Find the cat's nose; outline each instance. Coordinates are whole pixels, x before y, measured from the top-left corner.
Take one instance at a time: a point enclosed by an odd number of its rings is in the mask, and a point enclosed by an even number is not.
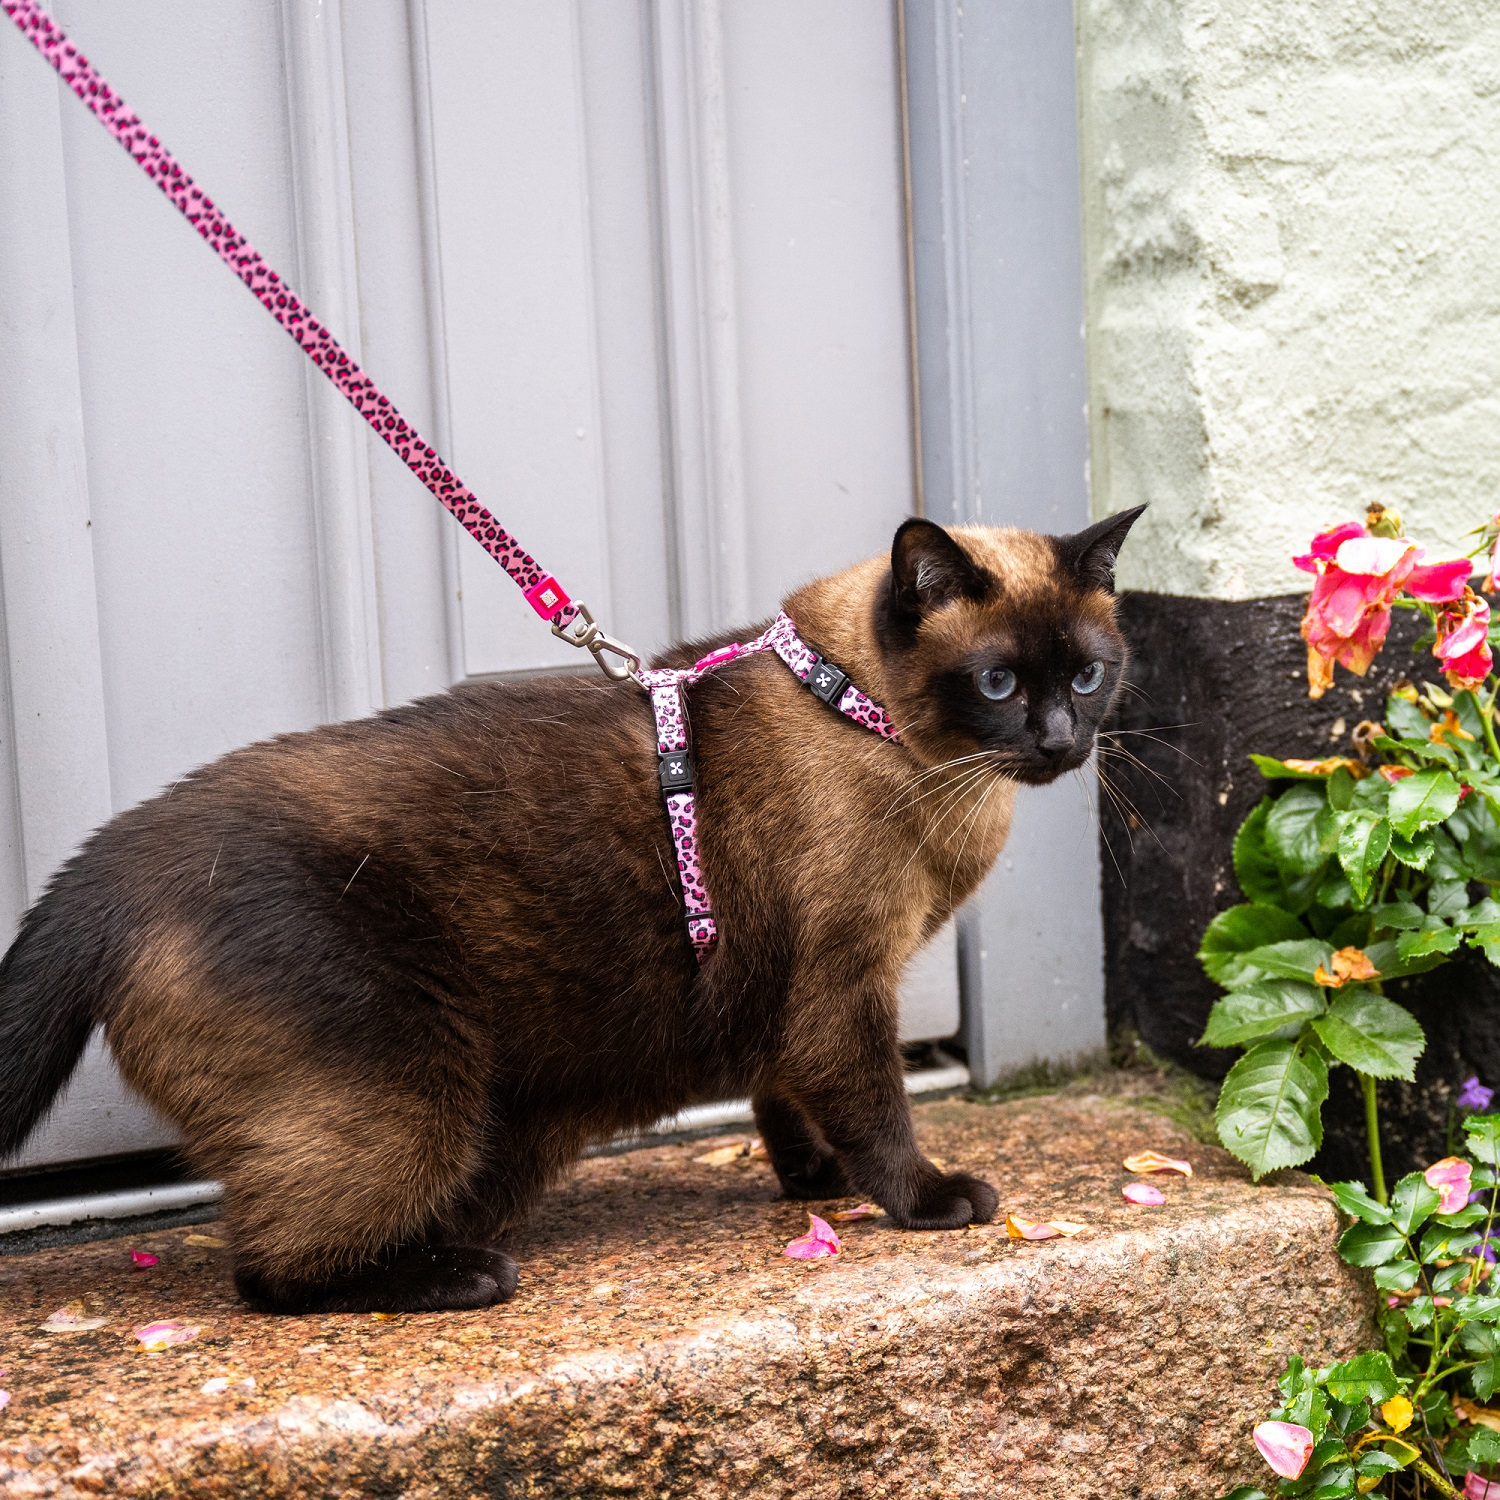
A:
[[[1066,708],[1059,706],[1048,711],[1043,722],[1043,732],[1039,740],[1039,748],[1045,752],[1054,753],[1072,749],[1074,744],[1074,725],[1072,717]]]

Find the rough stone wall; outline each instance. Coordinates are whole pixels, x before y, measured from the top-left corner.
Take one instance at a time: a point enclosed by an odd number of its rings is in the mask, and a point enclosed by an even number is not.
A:
[[[1500,7],[1490,0],[1078,0],[1094,505],[1100,514],[1149,500],[1153,508],[1122,561],[1121,586],[1197,597],[1241,599],[1294,591],[1304,582],[1285,559],[1316,525],[1360,514],[1372,498],[1400,508],[1411,531],[1446,556],[1460,550],[1460,535],[1500,505]]]

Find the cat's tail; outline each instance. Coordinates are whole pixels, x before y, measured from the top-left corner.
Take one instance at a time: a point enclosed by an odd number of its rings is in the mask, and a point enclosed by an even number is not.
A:
[[[0,963],[0,1162],[25,1141],[72,1073],[88,1041],[100,1003],[112,977],[106,921],[88,920],[82,895],[68,878],[77,865],[75,860],[25,916],[16,939]]]

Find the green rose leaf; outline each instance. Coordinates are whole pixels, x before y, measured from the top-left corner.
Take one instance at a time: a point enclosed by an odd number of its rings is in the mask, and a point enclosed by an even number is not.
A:
[[[1298,783],[1292,786],[1273,803],[1266,820],[1266,848],[1285,876],[1312,873],[1322,862],[1323,855],[1319,847],[1317,817],[1326,804],[1326,794],[1321,784]]]
[[[1310,1500],[1346,1500],[1355,1493],[1356,1483],[1354,1468],[1347,1461],[1330,1465],[1317,1472],[1314,1487],[1307,1493]]]
[[[1471,1115],[1464,1119],[1468,1153],[1478,1160],[1493,1166],[1500,1162],[1500,1114]]]
[[[1500,1463],[1500,1435],[1486,1427],[1477,1427],[1466,1444],[1468,1461],[1476,1465],[1487,1465]]]
[[[1388,695],[1386,703],[1385,723],[1397,736],[1414,738],[1425,742],[1430,732],[1431,724],[1414,700],[1396,694]]]
[[[1389,814],[1393,831],[1409,840],[1420,831],[1444,820],[1457,809],[1460,797],[1460,784],[1447,770],[1431,769],[1418,772],[1396,783],[1390,791]]]
[[[1219,1497],[1219,1500],[1269,1500],[1264,1491],[1250,1486],[1239,1486]]]
[[[1468,933],[1469,944],[1482,950],[1489,961],[1496,966],[1500,966],[1500,923],[1480,924]]]
[[[1464,940],[1464,933],[1440,920],[1428,919],[1434,923],[1419,931],[1403,933],[1397,941],[1397,951],[1400,958],[1404,961],[1430,954],[1448,954],[1454,952]]]
[[[1404,959],[1399,954],[1399,940],[1385,939],[1365,945],[1365,952],[1376,969],[1381,979],[1392,979],[1426,971],[1440,966],[1447,961],[1446,956],[1441,954],[1423,954]]]
[[[1312,1019],[1312,1027],[1334,1058],[1376,1078],[1397,1078],[1412,1082],[1415,1062],[1425,1048],[1425,1036],[1418,1022],[1402,1007],[1369,989],[1349,987],[1339,992],[1325,1015]]]
[[[1337,1248],[1340,1255],[1347,1263],[1364,1267],[1375,1267],[1386,1263],[1405,1253],[1404,1233],[1391,1224],[1358,1223],[1346,1230],[1339,1239]]]
[[[1469,1321],[1493,1323],[1500,1322],[1500,1297],[1492,1296],[1469,1295],[1458,1299],[1453,1304],[1453,1311],[1459,1317]]]
[[[1205,932],[1198,956],[1208,975],[1221,984],[1229,983],[1241,967],[1241,956],[1254,949],[1284,941],[1308,938],[1307,928],[1294,916],[1275,906],[1242,903],[1216,915]]]
[[[1427,1183],[1422,1173],[1414,1171],[1400,1179],[1391,1194],[1392,1226],[1405,1234],[1410,1234],[1437,1209],[1441,1194]]]
[[[1281,905],[1285,894],[1283,882],[1277,864],[1265,847],[1265,828],[1266,818],[1273,803],[1271,798],[1265,796],[1241,825],[1235,837],[1232,848],[1233,867],[1240,889],[1250,902],[1272,905]]]
[[[1391,823],[1369,812],[1359,811],[1351,814],[1339,835],[1337,850],[1339,862],[1349,880],[1358,900],[1362,903],[1367,900],[1390,843]]]
[[[1270,1035],[1288,1025],[1299,1025],[1308,1018],[1322,1014],[1327,1008],[1321,988],[1285,978],[1245,985],[1218,1000],[1211,1012],[1200,1045],[1223,1047],[1242,1045]]]
[[[1439,1269],[1432,1275],[1431,1282],[1432,1290],[1435,1295],[1446,1295],[1468,1276],[1471,1268],[1468,1264],[1460,1262]],[[1478,1236],[1468,1235],[1462,1238],[1470,1242],[1464,1249],[1471,1249],[1473,1242],[1477,1242]],[[1455,1249],[1453,1253],[1463,1253],[1463,1250]]]
[[[1314,1051],[1303,1052],[1296,1041],[1275,1040],[1258,1043],[1234,1064],[1224,1082],[1216,1110],[1216,1123],[1222,1144],[1249,1167],[1255,1180],[1277,1168],[1298,1165],[1313,1156],[1322,1141],[1321,1107],[1327,1096],[1327,1063]]]
[[[1329,1369],[1325,1383],[1327,1391],[1339,1400],[1346,1402],[1365,1401],[1376,1407],[1398,1393],[1400,1385],[1388,1355],[1383,1351],[1367,1351],[1348,1361],[1336,1364]]]
[[[1419,1277],[1421,1268],[1416,1261],[1405,1259],[1376,1267],[1372,1273],[1376,1287],[1382,1291],[1403,1293],[1412,1289]],[[1459,1269],[1467,1273],[1468,1267],[1464,1266]]]
[[[1487,1401],[1500,1384],[1500,1358],[1492,1357],[1477,1364],[1470,1373],[1473,1392],[1480,1401]],[[1485,1460],[1485,1462],[1494,1462],[1494,1460]]]
[[[1368,1449],[1361,1456],[1356,1466],[1357,1473],[1363,1477],[1381,1476],[1399,1471],[1403,1466],[1401,1462],[1381,1449]]]
[[[1414,902],[1404,901],[1383,904],[1372,908],[1370,914],[1375,931],[1388,930],[1405,931],[1420,930],[1426,921],[1426,914]]]
[[[1254,968],[1261,975],[1289,978],[1310,983],[1319,966],[1326,966],[1331,957],[1332,949],[1324,940],[1305,938],[1279,942],[1249,950],[1240,956],[1243,974]]]
[[[1391,1210],[1370,1196],[1361,1183],[1350,1181],[1331,1184],[1327,1187],[1343,1211],[1360,1220],[1370,1223],[1390,1223]]]
[[[1390,846],[1391,855],[1407,866],[1421,870],[1425,868],[1434,853],[1434,843],[1428,834],[1419,834],[1410,840],[1402,837],[1393,831]]]

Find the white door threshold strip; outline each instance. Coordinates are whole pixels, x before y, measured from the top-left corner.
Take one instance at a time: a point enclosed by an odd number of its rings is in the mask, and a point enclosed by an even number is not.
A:
[[[96,1219],[130,1218],[191,1208],[219,1201],[223,1191],[221,1183],[205,1181],[49,1200],[0,1208],[0,1235],[42,1228],[58,1227]],[[738,1100],[689,1108],[664,1119],[638,1136],[620,1138],[619,1145],[753,1121],[750,1100]],[[912,1072],[905,1076],[907,1093],[920,1096],[968,1086],[969,1070],[956,1062],[949,1066]]]

